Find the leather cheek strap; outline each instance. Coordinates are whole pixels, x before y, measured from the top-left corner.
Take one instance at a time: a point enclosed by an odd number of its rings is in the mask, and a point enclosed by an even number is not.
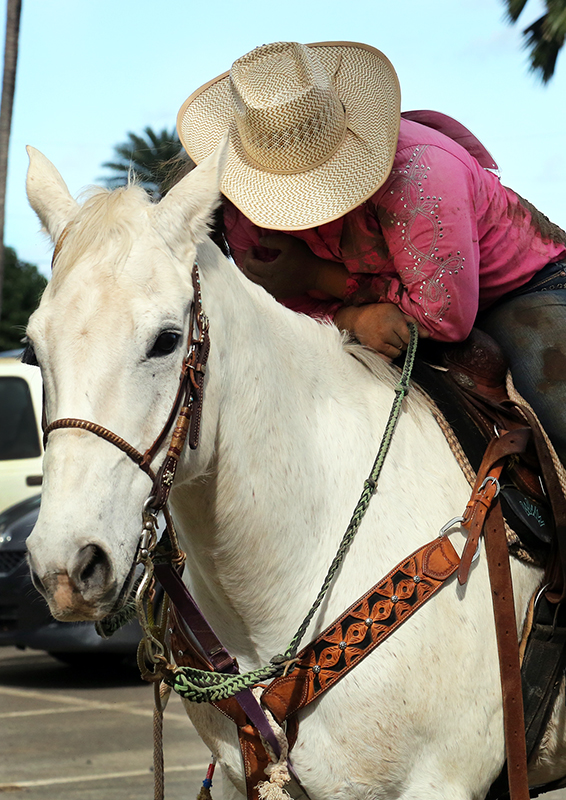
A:
[[[157,512],[163,509],[167,501],[181,455],[188,435],[190,449],[196,449],[199,443],[206,365],[210,350],[210,341],[207,318],[203,311],[198,264],[195,260],[192,271],[193,299],[189,322],[188,354],[183,362],[179,384],[173,405],[163,428],[153,443],[143,454],[121,437],[102,425],[86,420],[75,418],[61,418],[47,425],[43,414],[44,433],[43,444],[45,450],[49,434],[58,429],[77,429],[90,432],[111,443],[123,452],[152,479],[153,485],[150,497],[152,509]],[[168,451],[163,463],[156,476],[150,466],[175,422],[176,424]]]

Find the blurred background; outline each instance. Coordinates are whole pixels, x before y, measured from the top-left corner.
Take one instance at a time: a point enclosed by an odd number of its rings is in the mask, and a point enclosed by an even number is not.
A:
[[[26,143],[40,149],[59,169],[73,195],[112,173],[101,164],[115,159],[114,145],[128,141],[128,132],[142,134],[147,125],[155,132],[174,131],[177,113],[184,100],[203,83],[229,69],[234,60],[258,45],[277,40],[315,41],[342,40],[365,42],[385,52],[399,74],[403,110],[433,109],[455,117],[474,132],[498,162],[502,180],[564,228],[566,224],[566,68],[559,56],[554,76],[544,86],[540,73],[531,72],[523,31],[547,12],[543,0],[399,0],[393,4],[390,0],[288,0],[284,5],[255,0],[190,3],[173,0],[158,5],[148,0],[23,0],[19,44],[19,56],[9,157],[5,244],[15,249],[19,259],[37,265],[42,274],[48,275],[51,248],[38,232],[38,224],[25,199]],[[507,9],[524,6],[517,23],[510,24]],[[556,0],[548,6],[561,6],[563,18],[565,3]]]

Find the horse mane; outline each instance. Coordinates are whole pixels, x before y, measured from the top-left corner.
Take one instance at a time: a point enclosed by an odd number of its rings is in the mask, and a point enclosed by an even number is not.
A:
[[[80,208],[77,214],[64,231],[65,247],[55,251],[52,282],[54,290],[82,257],[89,251],[98,251],[105,254],[105,263],[109,264],[113,272],[124,263],[135,239],[135,234],[144,210],[153,203],[143,188],[133,182],[128,185],[112,190],[96,186],[88,190],[87,198]]]

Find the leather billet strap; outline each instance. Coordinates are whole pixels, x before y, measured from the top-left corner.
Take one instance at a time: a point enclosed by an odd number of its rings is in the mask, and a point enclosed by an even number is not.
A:
[[[194,295],[190,313],[187,357],[183,361],[178,390],[166,423],[152,445],[143,454],[121,437],[103,426],[93,422],[76,418],[64,418],[56,420],[45,426],[43,442],[46,447],[49,434],[54,430],[70,428],[88,431],[104,439],[117,447],[150,476],[154,483],[151,494],[151,507],[155,512],[163,509],[167,501],[187,435],[191,449],[196,449],[199,440],[202,411],[204,378],[210,346],[207,318],[203,311],[198,264],[195,259],[192,272],[192,279]],[[156,477],[150,466],[172,427],[176,423],[164,462]]]
[[[172,614],[176,618],[174,628],[179,628],[178,636],[182,629],[182,620],[190,634],[198,644],[204,657],[202,668],[222,672],[238,673],[237,661],[226,650],[205,618],[193,597],[189,592],[178,570],[168,561],[164,563],[156,562],[154,566],[155,574],[159,582],[173,603]],[[183,653],[191,644],[190,640],[183,640],[181,649]],[[195,656],[200,655],[195,650]]]
[[[505,743],[510,796],[511,800],[529,800],[526,745],[519,649],[510,564],[504,522],[498,499],[491,506],[484,528],[484,536],[494,613],[502,689]]]
[[[237,661],[229,656],[204,618],[195,620],[195,609],[199,608],[191,597],[189,602],[179,598],[177,590],[171,586],[170,581],[166,578],[166,591],[172,590],[173,604],[170,609],[169,621],[172,651],[177,665],[233,673],[238,673]],[[232,697],[212,703],[215,708],[236,724],[242,756],[249,800],[258,800],[257,783],[265,779],[265,770],[271,761],[260,736],[268,741],[277,758],[280,756],[280,747],[263,709],[251,690],[247,688]],[[296,738],[297,724],[291,724],[286,731],[291,745]],[[288,768],[298,782],[291,763]],[[161,582],[164,577],[162,573],[157,576]],[[179,608],[175,603],[176,596]],[[191,621],[190,627],[186,621]]]
[[[478,472],[471,498],[466,507],[463,517],[462,525],[468,532],[468,538],[462,556],[458,573],[458,580],[461,585],[466,583],[473,557],[478,546],[486,517],[493,502],[499,491],[499,485],[498,480],[505,465],[505,461],[508,456],[524,452],[531,435],[531,430],[525,427],[504,433],[491,441],[486,450]]]
[[[472,497],[466,508],[463,525],[468,527],[469,533],[462,557],[461,572],[458,577],[461,584],[467,579],[470,564],[482,530],[484,536],[494,615],[502,691],[505,743],[510,800],[529,800],[525,730],[519,648],[512,582],[505,526],[497,494],[498,480],[508,456],[524,452],[532,431],[524,428],[504,433],[490,442],[479,469]]]
[[[172,639],[172,649],[178,666],[191,666],[201,669],[225,673],[236,674],[240,671],[237,662],[227,651],[204,616],[182,579],[179,573],[171,563],[155,563],[155,573],[160,583],[172,601],[170,612],[170,627]],[[220,701],[214,705],[237,722],[239,729],[251,723],[269,743],[278,757],[280,753],[280,747],[262,708],[251,691],[247,689],[240,692],[227,701]],[[269,760],[266,753],[262,758],[266,759],[266,766]]]

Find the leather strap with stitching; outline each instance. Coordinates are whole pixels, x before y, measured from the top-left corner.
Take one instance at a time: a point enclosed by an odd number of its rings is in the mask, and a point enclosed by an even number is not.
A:
[[[192,272],[194,299],[190,312],[188,350],[182,366],[179,385],[173,405],[165,424],[152,445],[143,453],[106,427],[90,421],[76,418],[62,418],[45,425],[43,440],[45,449],[49,435],[53,430],[73,428],[87,431],[104,439],[120,449],[152,479],[151,508],[157,512],[163,509],[167,501],[187,435],[191,449],[196,449],[199,440],[202,411],[204,378],[210,346],[207,318],[203,311],[198,265],[195,260]],[[175,427],[167,453],[156,477],[150,466],[176,420]]]
[[[523,428],[503,433],[500,437],[492,439],[486,450],[475,481],[473,492],[464,512],[462,525],[468,532],[468,538],[462,556],[458,573],[458,580],[461,585],[466,583],[473,557],[476,551],[486,516],[499,489],[498,480],[505,464],[505,457],[524,452],[531,434],[530,428]]]
[[[519,659],[519,649],[509,556],[503,518],[499,501],[496,499],[489,512],[484,528],[484,535],[493,604],[501,677],[506,755],[511,800],[529,800],[529,793],[521,675]]]
[[[444,536],[424,545],[398,565],[298,654],[295,666],[288,675],[275,678],[262,695],[262,701],[281,723],[321,695],[371,652],[439,590],[458,567],[459,558],[450,541]]]
[[[493,606],[502,691],[505,743],[509,787],[511,800],[529,800],[525,730],[519,648],[509,556],[503,516],[495,488],[503,467],[508,456],[524,451],[532,431],[525,428],[507,432],[490,442],[479,470],[473,494],[464,514],[464,525],[470,526],[470,534],[461,559],[464,563],[463,574],[458,576],[462,584],[467,578],[467,572],[482,529],[484,536]]]

